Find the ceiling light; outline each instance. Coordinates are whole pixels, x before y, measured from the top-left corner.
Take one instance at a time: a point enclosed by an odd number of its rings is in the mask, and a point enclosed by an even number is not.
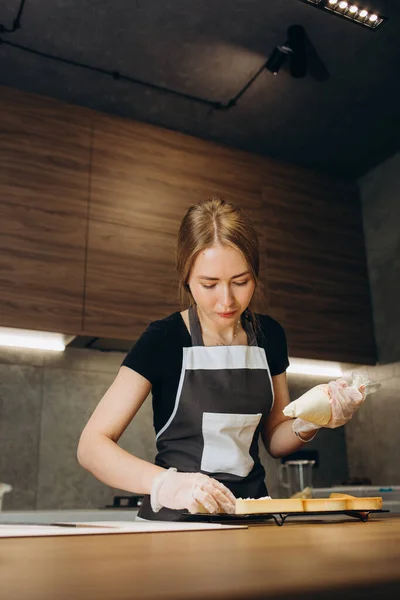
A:
[[[326,81],[329,77],[329,73],[326,67],[317,52],[303,27],[299,25],[291,25],[287,30],[287,38],[284,44],[275,47],[263,67],[277,76],[277,74],[287,59],[289,63],[289,71],[291,76],[295,78],[303,78],[309,73],[316,81]]]
[[[60,352],[65,350],[65,347],[74,336],[70,336],[59,333],[27,330],[14,328],[0,327],[0,346],[47,350]]]
[[[389,19],[374,12],[370,14],[368,10],[362,7],[348,2],[344,0],[321,0],[317,1],[313,0],[300,0],[304,3],[314,6],[314,7],[328,12],[335,15],[372,30],[376,30]]]
[[[286,60],[288,54],[292,53],[292,49],[286,45],[276,46],[271,55],[268,59],[264,67],[275,75],[277,74],[282,66]]]
[[[344,374],[339,363],[328,361],[314,360],[295,358],[289,358],[290,364],[286,373],[293,374],[314,375],[324,377],[329,377],[338,378]]]

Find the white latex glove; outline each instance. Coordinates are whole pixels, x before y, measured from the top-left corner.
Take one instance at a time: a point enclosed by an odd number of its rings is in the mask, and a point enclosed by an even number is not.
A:
[[[365,400],[366,395],[365,390],[365,386],[362,385],[358,388],[354,386],[350,386],[344,378],[339,379],[328,383],[328,393],[331,410],[331,418],[326,425],[321,426],[311,423],[300,418],[295,419],[293,423],[293,430],[301,439],[301,434],[305,433],[325,427],[333,429],[343,425],[347,423]]]
[[[364,386],[360,386],[358,389],[353,386],[349,386],[346,380],[342,378],[338,379],[339,380],[329,382],[328,387],[328,392],[330,400],[332,415],[330,421],[325,427],[334,428],[344,425],[352,418],[354,414],[359,408],[364,401],[366,396]]]
[[[179,473],[172,468],[165,471],[156,477],[153,483],[151,493],[151,506],[154,512],[158,512],[163,507],[180,510],[187,509],[191,514],[201,512],[214,513],[223,512],[233,514],[235,511],[236,501],[234,496],[228,488],[216,480],[204,474],[198,473]]]

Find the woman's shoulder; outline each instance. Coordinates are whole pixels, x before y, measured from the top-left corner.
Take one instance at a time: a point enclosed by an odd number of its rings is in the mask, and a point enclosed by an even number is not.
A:
[[[175,312],[165,317],[154,321],[149,323],[149,327],[162,330],[168,329],[180,323],[182,319],[180,312]]]
[[[278,321],[269,315],[261,314],[255,314],[258,326],[257,338],[258,342],[264,349],[266,353],[270,370],[272,376],[278,375],[284,372],[288,368],[289,364],[286,336],[284,329]]]
[[[150,322],[147,327],[133,345],[129,351],[122,364],[133,369],[145,377],[153,383],[155,374],[149,373],[149,365],[153,366],[162,365],[178,352],[180,347],[180,341],[184,332],[185,327],[179,313],[174,313],[162,319]]]
[[[164,318],[150,322],[146,329],[135,342],[129,351],[122,364],[138,372],[154,384],[162,372],[166,365],[170,365],[171,361],[175,359],[182,347],[181,340],[185,327],[179,313],[174,313]]]
[[[165,317],[151,322],[150,322],[147,327],[143,333],[147,337],[155,337],[153,338],[167,337],[175,334],[181,330],[183,323],[181,313],[175,312]]]
[[[283,326],[275,319],[269,315],[265,314],[255,313],[255,316],[257,323],[264,334],[271,334],[271,332],[279,332],[284,331]]]

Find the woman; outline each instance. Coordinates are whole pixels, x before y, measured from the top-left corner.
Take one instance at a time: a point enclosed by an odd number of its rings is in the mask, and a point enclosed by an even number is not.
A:
[[[251,224],[238,208],[218,198],[212,198],[190,208],[183,219],[178,236],[177,265],[181,294],[189,300],[189,309],[152,323],[128,353],[114,382],[106,393],[83,431],[78,448],[78,462],[109,486],[146,495],[138,517],[153,520],[179,520],[183,512],[235,512],[235,497],[258,498],[267,495],[264,470],[258,457],[258,440],[260,436],[272,457],[281,457],[296,451],[315,436],[317,427],[298,419],[294,420],[284,416],[282,411],[289,401],[285,370],[289,366],[285,334],[281,326],[269,316],[254,314],[249,307],[258,284],[259,256],[257,236]],[[131,455],[116,444],[152,389],[154,420],[158,453],[154,465]],[[331,426],[338,426],[337,415],[333,415]]]

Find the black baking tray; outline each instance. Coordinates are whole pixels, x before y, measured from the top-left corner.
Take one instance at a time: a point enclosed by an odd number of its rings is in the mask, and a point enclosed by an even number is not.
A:
[[[329,511],[316,511],[310,512],[298,511],[278,513],[265,513],[243,514],[228,514],[224,513],[212,514],[205,513],[187,514],[182,514],[182,520],[194,522],[223,523],[230,523],[235,522],[238,524],[242,523],[255,524],[259,524],[267,521],[272,520],[279,526],[283,525],[287,518],[292,516],[305,518],[312,516],[337,515],[350,516],[365,522],[371,513],[387,513],[391,511],[380,509],[371,509],[365,511],[351,510]]]

